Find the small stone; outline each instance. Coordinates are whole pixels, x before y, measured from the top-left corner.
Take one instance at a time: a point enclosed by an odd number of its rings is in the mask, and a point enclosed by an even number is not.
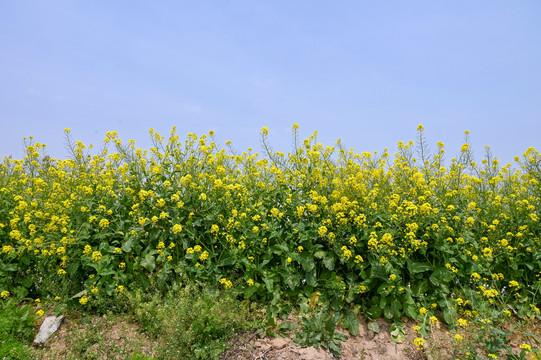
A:
[[[33,342],[33,346],[37,347],[45,345],[49,340],[52,334],[59,328],[64,317],[63,315],[58,317],[54,316],[50,316],[46,317],[41,326],[40,329]]]

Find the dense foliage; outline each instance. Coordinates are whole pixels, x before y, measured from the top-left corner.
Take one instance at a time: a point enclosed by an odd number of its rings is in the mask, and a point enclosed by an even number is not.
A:
[[[400,143],[393,157],[388,151],[358,154],[342,147],[339,140],[333,147],[319,144],[316,133],[300,142],[296,123],[293,127],[293,149],[288,155],[270,150],[267,127],[260,130],[264,157],[251,151],[236,153],[228,141],[222,149],[213,140],[213,133],[199,137],[191,133],[183,143],[173,130],[167,140],[150,129],[154,146],[147,151],[137,148],[132,140],[125,145],[115,132],[109,132],[98,155],[80,142],[73,142],[69,128],[65,133],[71,159],[63,160],[46,157],[45,146],[27,138],[27,154],[21,161],[5,157],[0,167],[0,291],[3,298],[14,296],[69,299],[90,308],[97,293],[115,297],[125,289],[146,289],[151,285],[163,289],[177,289],[185,276],[204,285],[228,288],[245,298],[256,299],[269,305],[267,315],[271,318],[296,306],[344,311],[346,325],[354,331],[356,322],[349,309],[356,307],[372,318],[381,317],[398,322],[404,315],[419,320],[438,313],[452,328],[488,309],[505,309],[520,316],[539,316],[541,301],[541,221],[541,154],[531,147],[521,158],[515,158],[516,167],[500,165],[489,149],[480,164],[474,162],[467,135],[457,157],[445,162],[444,143],[430,156],[422,126],[418,126],[417,142]]]

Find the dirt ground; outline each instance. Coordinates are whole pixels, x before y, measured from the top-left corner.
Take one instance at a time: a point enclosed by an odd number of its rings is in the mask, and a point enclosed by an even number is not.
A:
[[[107,339],[101,345],[108,349],[91,349],[98,344],[93,345],[89,350],[100,359],[124,359],[128,353],[114,353],[114,349],[122,349],[130,342],[135,342],[129,348],[138,348],[141,353],[147,356],[153,356],[153,341],[138,331],[139,325],[127,322],[102,324],[104,319],[95,318],[90,324],[85,326],[66,319],[60,328],[52,337],[50,341],[42,351],[43,360],[65,359],[72,344],[71,337],[76,336],[94,336],[87,332],[99,323],[102,323],[98,331],[101,339]],[[308,347],[304,348],[293,344],[294,333],[289,337],[270,337],[260,338],[255,334],[243,334],[230,342],[231,348],[221,356],[221,360],[331,360],[336,358],[330,351],[320,348]],[[359,334],[343,342],[340,359],[347,360],[359,359],[370,360],[427,359],[411,345],[415,336],[412,329],[413,324],[407,324],[407,339],[399,344],[391,340],[388,330],[389,324],[382,320],[377,320],[380,327],[379,334],[369,330],[365,322],[361,321]],[[289,321],[297,322],[293,317]],[[115,343],[112,348],[110,343]]]
[[[79,347],[84,345],[87,339],[99,337],[100,341],[88,343],[89,347],[84,350],[93,359],[129,359],[135,350],[148,357],[155,356],[154,349],[158,340],[150,338],[140,331],[138,325],[129,321],[112,320],[97,317],[84,326],[77,321],[66,319],[60,328],[53,336],[45,348],[41,349],[41,354],[44,360],[55,360],[72,358],[70,349],[77,343]],[[340,359],[345,360],[429,360],[454,359],[451,341],[453,337],[442,324],[438,323],[432,330],[431,337],[425,345],[429,345],[429,349],[420,351],[415,348],[413,341],[417,336],[413,330],[414,322],[410,321],[405,324],[406,338],[403,342],[397,343],[392,340],[388,330],[390,324],[381,319],[377,320],[380,330],[377,334],[369,329],[366,322],[361,319],[358,336],[350,337],[341,344],[342,349]],[[290,333],[288,337],[268,337],[260,338],[256,333],[242,334],[230,341],[230,349],[221,355],[221,360],[332,360],[337,359],[330,351],[319,348],[308,347],[304,348],[293,343],[294,334]],[[526,328],[522,329],[523,333],[541,334],[539,322],[533,322]],[[523,340],[513,336],[511,346],[515,354],[521,353],[519,346]],[[287,320],[296,323],[297,319],[291,315]],[[464,336],[474,336],[474,328],[471,333],[464,333]],[[73,338],[79,338],[78,342],[73,342]],[[337,330],[347,334],[346,330]]]
[[[340,359],[347,360],[388,360],[411,359],[416,360],[425,359],[421,353],[415,350],[413,343],[415,336],[412,329],[413,324],[407,324],[407,339],[401,343],[397,343],[392,340],[388,331],[389,324],[382,320],[377,320],[380,330],[378,334],[368,329],[366,322],[361,321],[359,332],[357,336],[349,338],[341,344],[342,348]],[[255,337],[232,344],[232,348],[223,356],[223,360],[332,360],[337,358],[330,351],[320,348],[308,347],[304,348],[293,344],[292,337],[288,338],[278,337],[274,338],[268,337],[259,339]]]

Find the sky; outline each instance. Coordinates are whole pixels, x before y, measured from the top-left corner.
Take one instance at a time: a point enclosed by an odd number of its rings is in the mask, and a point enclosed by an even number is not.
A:
[[[0,156],[24,157],[21,138],[33,136],[36,142],[47,144],[48,153],[55,158],[66,158],[63,129],[70,128],[74,139],[99,148],[106,132],[115,130],[124,141],[135,139],[137,147],[150,148],[149,127],[166,136],[173,125],[182,139],[189,133],[204,134],[214,129],[219,146],[229,139],[240,152],[250,147],[260,152],[260,127],[269,127],[269,140],[275,151],[291,151],[291,126],[298,122],[302,139],[318,131],[320,143],[332,146],[338,138],[355,152],[396,150],[397,141],[415,140],[417,124],[423,124],[431,151],[439,140],[444,142],[449,159],[459,153],[464,131],[469,130],[476,161],[482,160],[485,144],[506,164],[532,146],[541,150],[541,2],[536,0],[512,1],[418,1],[288,0],[84,1],[68,0],[26,1],[1,1],[0,7]]]

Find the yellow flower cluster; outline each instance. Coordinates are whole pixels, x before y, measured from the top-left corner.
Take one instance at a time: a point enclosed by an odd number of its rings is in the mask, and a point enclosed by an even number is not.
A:
[[[23,160],[4,158],[0,165],[0,289],[2,298],[43,278],[63,285],[39,286],[46,296],[54,287],[89,292],[94,288],[113,297],[126,288],[146,288],[150,277],[166,288],[182,273],[194,279],[217,282],[227,289],[238,283],[238,291],[250,298],[268,299],[267,290],[284,299],[308,298],[314,290],[326,295],[320,298],[341,305],[370,303],[374,314],[392,319],[419,315],[432,322],[432,309],[456,311],[466,318],[475,311],[470,305],[482,300],[496,306],[500,300],[526,314],[538,316],[541,295],[531,291],[541,280],[538,258],[541,251],[540,153],[531,147],[517,160],[516,169],[509,165],[503,166],[490,154],[474,163],[471,146],[466,140],[457,157],[446,161],[444,144],[440,143],[431,155],[423,150],[423,125],[418,126],[418,141],[400,142],[394,154],[389,151],[356,153],[338,141],[330,147],[319,142],[317,132],[301,141],[297,124],[292,125],[293,147],[291,153],[274,152],[268,142],[269,128],[261,128],[262,154],[250,149],[238,153],[227,143],[223,149],[214,140],[213,133],[202,135],[190,134],[182,141],[173,128],[168,139],[150,130],[153,145],[148,151],[137,147],[133,141],[122,142],[115,131],[108,132],[101,151],[94,153],[89,146],[71,140],[71,130],[65,129],[71,156],[65,160],[47,157],[43,144],[28,142]],[[465,298],[463,288],[469,286],[476,301]],[[459,319],[458,326],[465,327],[468,321]],[[84,305],[90,300],[82,296],[79,301]],[[448,301],[450,294],[456,294],[456,301]]]

